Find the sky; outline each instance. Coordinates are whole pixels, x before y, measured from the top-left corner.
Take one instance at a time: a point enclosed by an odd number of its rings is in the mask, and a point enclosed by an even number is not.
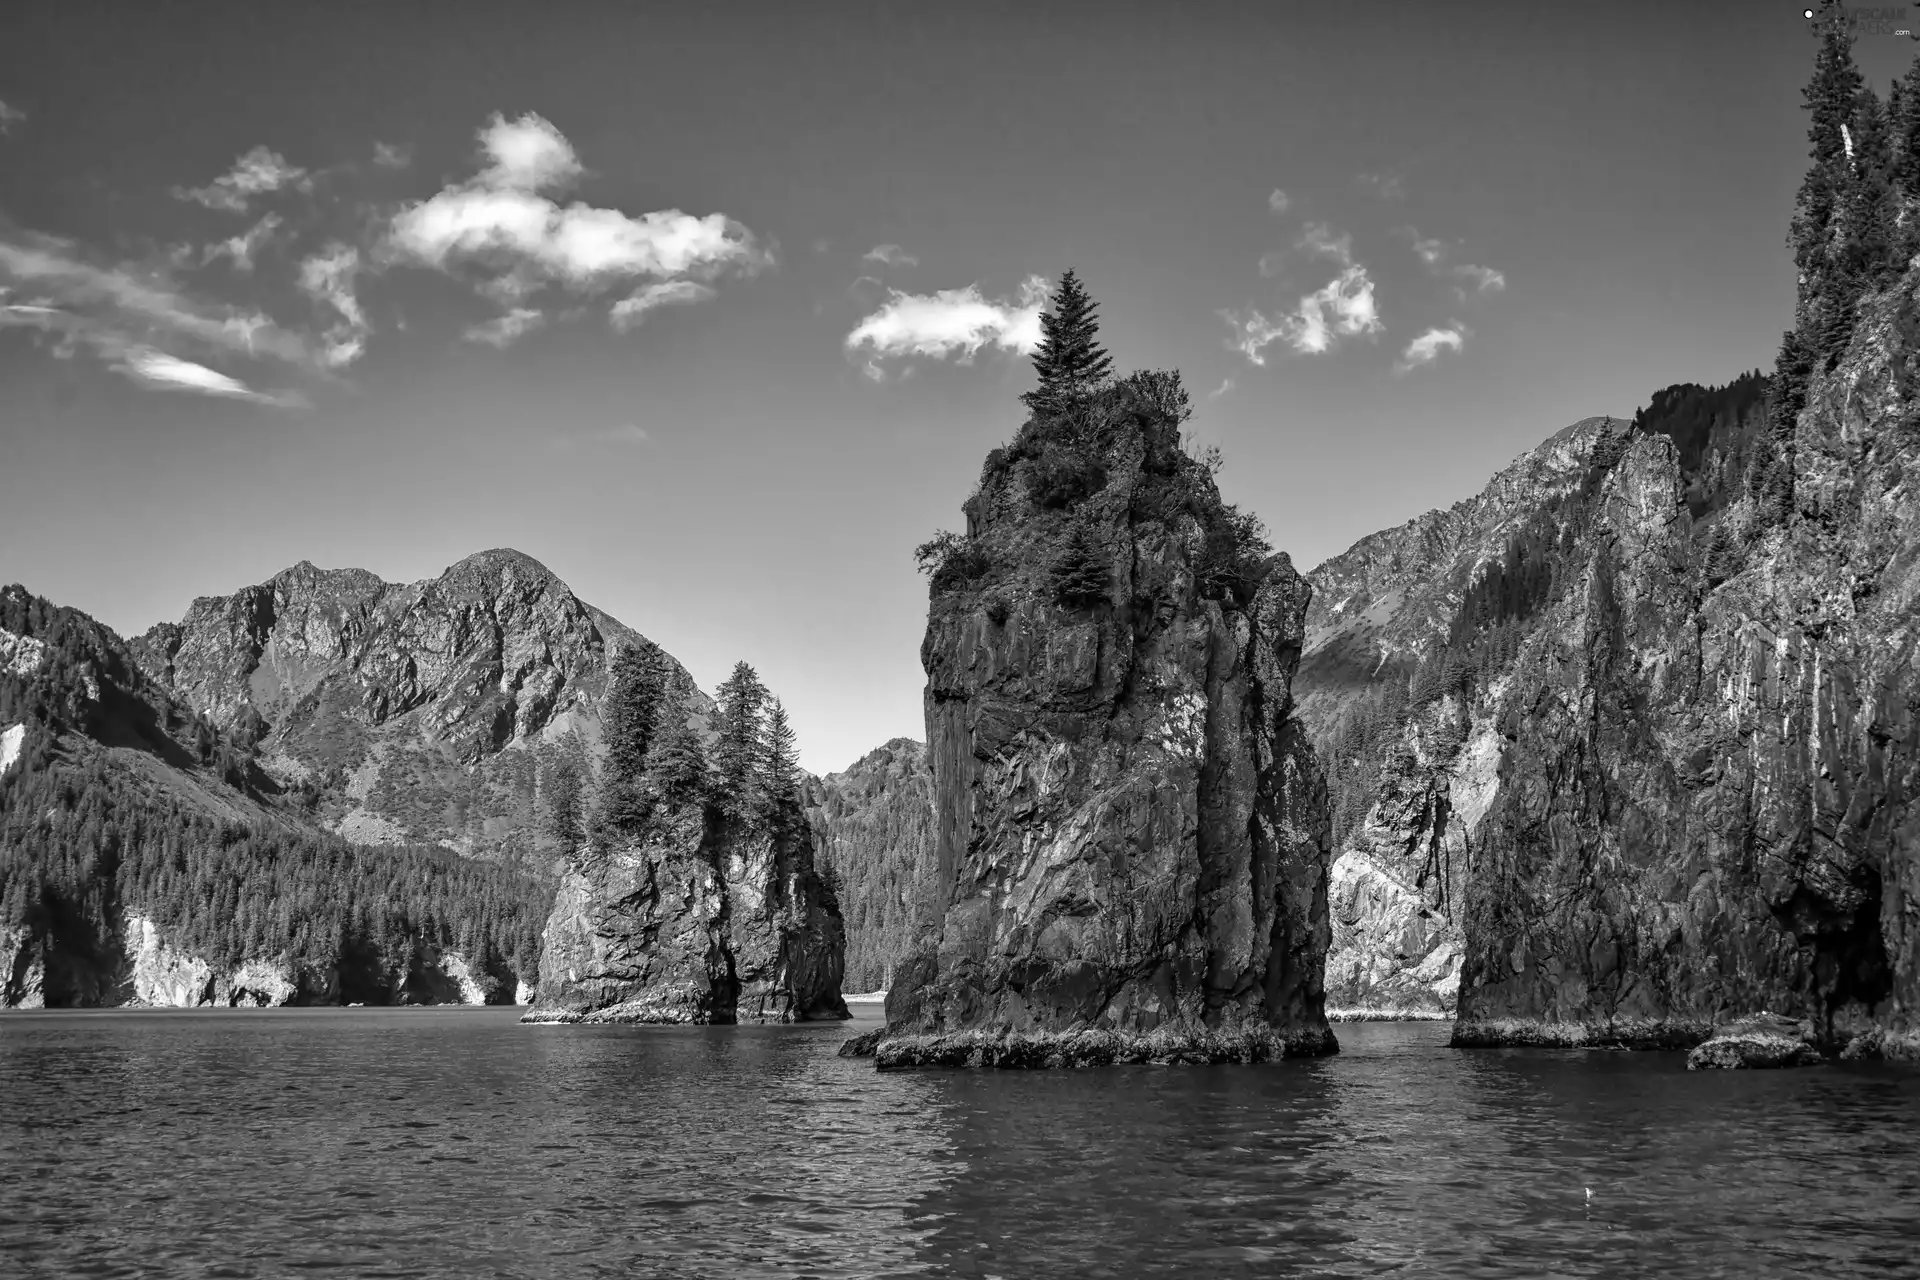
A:
[[[1769,367],[1794,299],[1785,225],[1807,152],[1801,97],[1814,45],[1800,8],[1766,3],[1260,3],[914,6],[883,3],[239,5],[24,4],[9,8],[0,77],[0,576],[132,634],[305,560],[412,582],[493,546],[534,555],[585,598],[668,648],[709,690],[744,658],[789,707],[807,769],[836,771],[893,736],[921,737],[926,585],[911,550],[959,515],[986,452],[1016,431],[1043,291],[1072,267],[1091,291],[1117,368],[1178,368],[1195,398],[1194,439],[1223,448],[1225,496],[1257,513],[1303,571],[1369,533],[1469,496],[1512,459],[1579,417],[1632,414],[1658,388]],[[1907,66],[1914,43],[1866,25],[1855,56],[1880,88]]]

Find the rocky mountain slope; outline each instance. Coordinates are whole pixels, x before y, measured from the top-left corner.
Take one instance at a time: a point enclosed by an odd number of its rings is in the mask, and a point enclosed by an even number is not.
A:
[[[934,819],[933,786],[925,745],[909,739],[893,739],[841,772],[808,781],[806,797],[808,816],[815,835],[815,862],[842,907],[847,937],[844,985],[849,991],[867,992],[888,989],[912,942],[912,907],[925,889],[932,865]]]
[[[601,754],[600,708],[613,655],[642,637],[579,599],[543,565],[515,550],[496,550],[470,556],[431,581],[396,586],[358,569],[319,570],[306,562],[231,596],[197,599],[181,622],[157,625],[133,644],[140,666],[184,704],[253,747],[266,774],[300,796],[314,822],[361,844],[445,844],[465,854],[548,870],[566,851],[541,829],[542,783],[561,749],[575,752],[591,765]]]
[[[143,671],[129,646],[108,628],[14,586],[0,590],[0,1005],[60,1005],[512,1001],[533,974],[533,913],[544,910],[544,891],[525,877],[462,863],[451,854],[409,848],[368,853],[315,830],[249,750]]]
[[[1181,1033],[1202,1055],[1326,1051],[1335,1047],[1320,1007],[1326,924],[1327,833],[1324,784],[1292,709],[1290,686],[1310,591],[1283,556],[1269,556],[1250,524],[1220,501],[1208,468],[1179,449],[1186,397],[1169,375],[1135,376],[1080,411],[1032,418],[1008,448],[989,455],[978,492],[967,502],[968,534],[936,541],[924,667],[936,824],[931,876],[916,905],[914,948],[890,986],[883,1068],[916,1036],[962,1033]]]

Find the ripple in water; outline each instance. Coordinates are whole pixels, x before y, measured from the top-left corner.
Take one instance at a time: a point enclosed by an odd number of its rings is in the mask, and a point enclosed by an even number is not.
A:
[[[390,1277],[1035,1276],[1835,1276],[1920,1273],[1920,1072],[1891,1066],[1828,1066],[1797,1073],[1685,1073],[1681,1054],[1446,1050],[1444,1024],[1346,1024],[1338,1058],[1252,1067],[882,1074],[834,1055],[849,1027],[663,1029],[520,1026],[506,1009],[11,1014],[0,1020],[0,1271],[23,1276],[273,1276],[298,1272]]]

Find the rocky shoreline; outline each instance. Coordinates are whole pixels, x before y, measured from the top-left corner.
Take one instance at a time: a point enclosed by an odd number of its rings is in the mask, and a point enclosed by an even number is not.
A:
[[[889,1036],[883,1028],[852,1038],[840,1048],[840,1057],[873,1059],[878,1071],[930,1068],[1054,1069],[1129,1064],[1158,1065],[1254,1064],[1290,1058],[1327,1056],[1340,1050],[1333,1033],[1312,1028],[1287,1033],[1268,1026],[1246,1025],[1228,1028],[1182,1028],[1137,1032],[1092,1030],[1048,1032],[969,1030],[950,1033]]]

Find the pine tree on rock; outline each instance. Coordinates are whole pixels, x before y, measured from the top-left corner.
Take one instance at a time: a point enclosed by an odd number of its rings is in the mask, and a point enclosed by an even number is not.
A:
[[[643,782],[654,743],[660,709],[667,696],[667,669],[663,654],[655,646],[643,645],[624,649],[615,660],[604,713],[607,760],[598,804],[593,823],[596,839],[603,844],[636,834],[648,817],[650,804]]]
[[[771,805],[779,806],[798,801],[799,771],[796,739],[783,706],[778,698],[774,698],[767,714],[761,777],[763,793]]]
[[[737,815],[749,814],[755,806],[759,787],[766,707],[770,694],[751,665],[743,661],[737,663],[730,678],[718,687],[719,735],[715,750],[715,762],[720,778],[722,805]]]
[[[1032,410],[1043,413],[1059,413],[1100,386],[1111,374],[1111,357],[1098,343],[1097,308],[1082,286],[1073,269],[1064,273],[1040,318],[1042,338],[1032,358],[1040,384],[1021,399]]]
[[[689,724],[686,702],[677,691],[670,691],[661,698],[654,734],[654,745],[647,765],[647,783],[650,790],[671,805],[684,805],[704,801],[708,784],[708,763],[699,735]]]
[[[1103,549],[1084,520],[1076,520],[1070,528],[1061,552],[1052,566],[1052,583],[1056,601],[1070,607],[1086,607],[1106,599],[1111,583],[1110,565]]]

